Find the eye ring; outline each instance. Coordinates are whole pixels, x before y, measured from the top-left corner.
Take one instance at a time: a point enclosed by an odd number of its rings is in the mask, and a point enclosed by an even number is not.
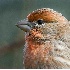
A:
[[[37,20],[38,25],[41,25],[45,22],[41,19]]]

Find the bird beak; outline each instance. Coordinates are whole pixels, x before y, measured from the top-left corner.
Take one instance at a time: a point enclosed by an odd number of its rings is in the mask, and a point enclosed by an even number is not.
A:
[[[25,20],[23,20],[19,21],[16,25],[17,27],[26,32],[29,32],[31,29],[31,23]]]

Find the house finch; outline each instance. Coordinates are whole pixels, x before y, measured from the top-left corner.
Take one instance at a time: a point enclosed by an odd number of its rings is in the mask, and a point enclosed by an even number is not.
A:
[[[52,9],[48,8],[41,8],[43,9],[38,9],[29,14],[25,20],[20,21],[17,23],[17,27],[18,27],[24,31],[25,31],[25,40],[26,44],[25,42],[24,55],[24,64],[25,68],[29,68],[30,69],[32,68],[35,69],[33,68],[38,69],[36,68],[47,69],[45,68],[50,69],[57,69],[62,68],[60,69],[66,68],[70,68],[70,43],[69,45],[70,41],[70,26],[69,22],[62,14],[57,12]]]

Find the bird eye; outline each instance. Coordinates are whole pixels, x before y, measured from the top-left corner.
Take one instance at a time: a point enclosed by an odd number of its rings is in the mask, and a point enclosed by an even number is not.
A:
[[[42,19],[41,19],[36,22],[40,25],[42,25],[44,23]]]

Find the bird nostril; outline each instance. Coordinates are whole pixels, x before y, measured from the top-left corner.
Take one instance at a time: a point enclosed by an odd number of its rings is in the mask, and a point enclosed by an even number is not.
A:
[[[40,25],[43,24],[43,20],[39,19],[41,20],[39,20],[36,22]]]

